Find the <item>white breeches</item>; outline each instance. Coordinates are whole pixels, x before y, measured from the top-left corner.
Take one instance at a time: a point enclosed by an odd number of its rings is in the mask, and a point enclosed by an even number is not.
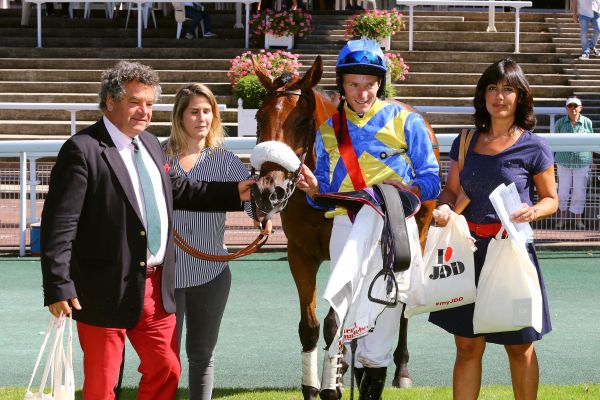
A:
[[[386,306],[376,319],[376,326],[367,335],[357,338],[357,348],[355,356],[355,366],[360,367],[368,367],[372,368],[387,367],[392,361],[394,347],[397,341],[402,310],[402,303],[398,302],[395,307]],[[335,266],[341,254],[353,226],[349,218],[345,216],[335,216],[330,244],[331,267]],[[364,239],[368,242],[365,248],[373,248],[375,252],[368,264],[367,269],[381,270],[383,262],[381,256],[379,235],[373,235]],[[349,344],[347,343],[346,361],[350,364],[350,351]],[[369,285],[371,281],[365,281],[363,285]],[[338,265],[338,268],[343,268],[343,265]],[[360,301],[369,301],[367,298]],[[361,253],[356,255],[361,258]],[[337,343],[332,343],[333,348]],[[338,324],[342,323],[338,320]]]

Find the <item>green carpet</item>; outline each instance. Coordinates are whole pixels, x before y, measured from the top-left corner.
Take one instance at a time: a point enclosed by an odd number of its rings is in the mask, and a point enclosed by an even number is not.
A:
[[[216,386],[221,387],[298,387],[300,383],[300,347],[297,334],[299,316],[296,290],[283,253],[266,253],[252,256],[232,263],[233,286],[223,323],[216,356]],[[554,331],[537,344],[542,384],[600,383],[598,368],[600,360],[600,284],[600,260],[597,253],[549,253],[539,253],[549,295]],[[41,276],[38,258],[0,258],[0,304],[2,308],[0,315],[0,386],[26,386],[50,315],[42,306]],[[409,333],[410,369],[416,386],[450,386],[454,353],[453,338],[440,329],[427,322],[425,314],[410,319]],[[506,356],[502,346],[488,345],[484,360],[483,384],[509,384],[510,380]],[[135,352],[128,346],[124,386],[136,386],[139,377]],[[82,383],[81,363],[82,357],[77,341],[74,350],[77,385]],[[319,276],[319,296],[324,288],[328,273],[329,264],[323,264]],[[183,370],[181,386],[187,387],[187,361],[182,354]],[[322,318],[328,308],[323,300],[319,300],[318,313]]]

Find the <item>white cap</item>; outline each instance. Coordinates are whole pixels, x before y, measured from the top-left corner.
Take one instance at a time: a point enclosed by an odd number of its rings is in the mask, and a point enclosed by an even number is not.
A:
[[[582,106],[581,100],[578,98],[573,96],[571,97],[570,97],[566,100],[566,104],[567,106],[571,104],[577,104],[578,106]]]

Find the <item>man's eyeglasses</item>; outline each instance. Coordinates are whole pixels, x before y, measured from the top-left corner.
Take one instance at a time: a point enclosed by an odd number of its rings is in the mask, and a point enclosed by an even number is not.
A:
[[[570,103],[572,104],[567,105],[567,108],[575,108],[579,107],[579,105],[574,103]]]
[[[372,65],[383,66],[384,62],[381,57],[368,51],[360,50],[362,51],[355,51],[350,53],[346,55],[343,61],[344,64],[365,64],[367,63]]]

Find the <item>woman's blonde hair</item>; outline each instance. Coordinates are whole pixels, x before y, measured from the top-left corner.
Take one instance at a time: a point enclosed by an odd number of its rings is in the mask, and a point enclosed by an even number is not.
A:
[[[183,125],[183,114],[193,97],[200,96],[205,97],[209,102],[211,106],[213,117],[211,126],[205,142],[205,146],[213,148],[220,147],[223,143],[224,131],[221,122],[218,106],[214,95],[208,87],[199,83],[194,83],[183,87],[176,94],[172,113],[171,114],[171,130],[166,149],[167,156],[174,157],[180,154],[186,147],[187,137]]]

